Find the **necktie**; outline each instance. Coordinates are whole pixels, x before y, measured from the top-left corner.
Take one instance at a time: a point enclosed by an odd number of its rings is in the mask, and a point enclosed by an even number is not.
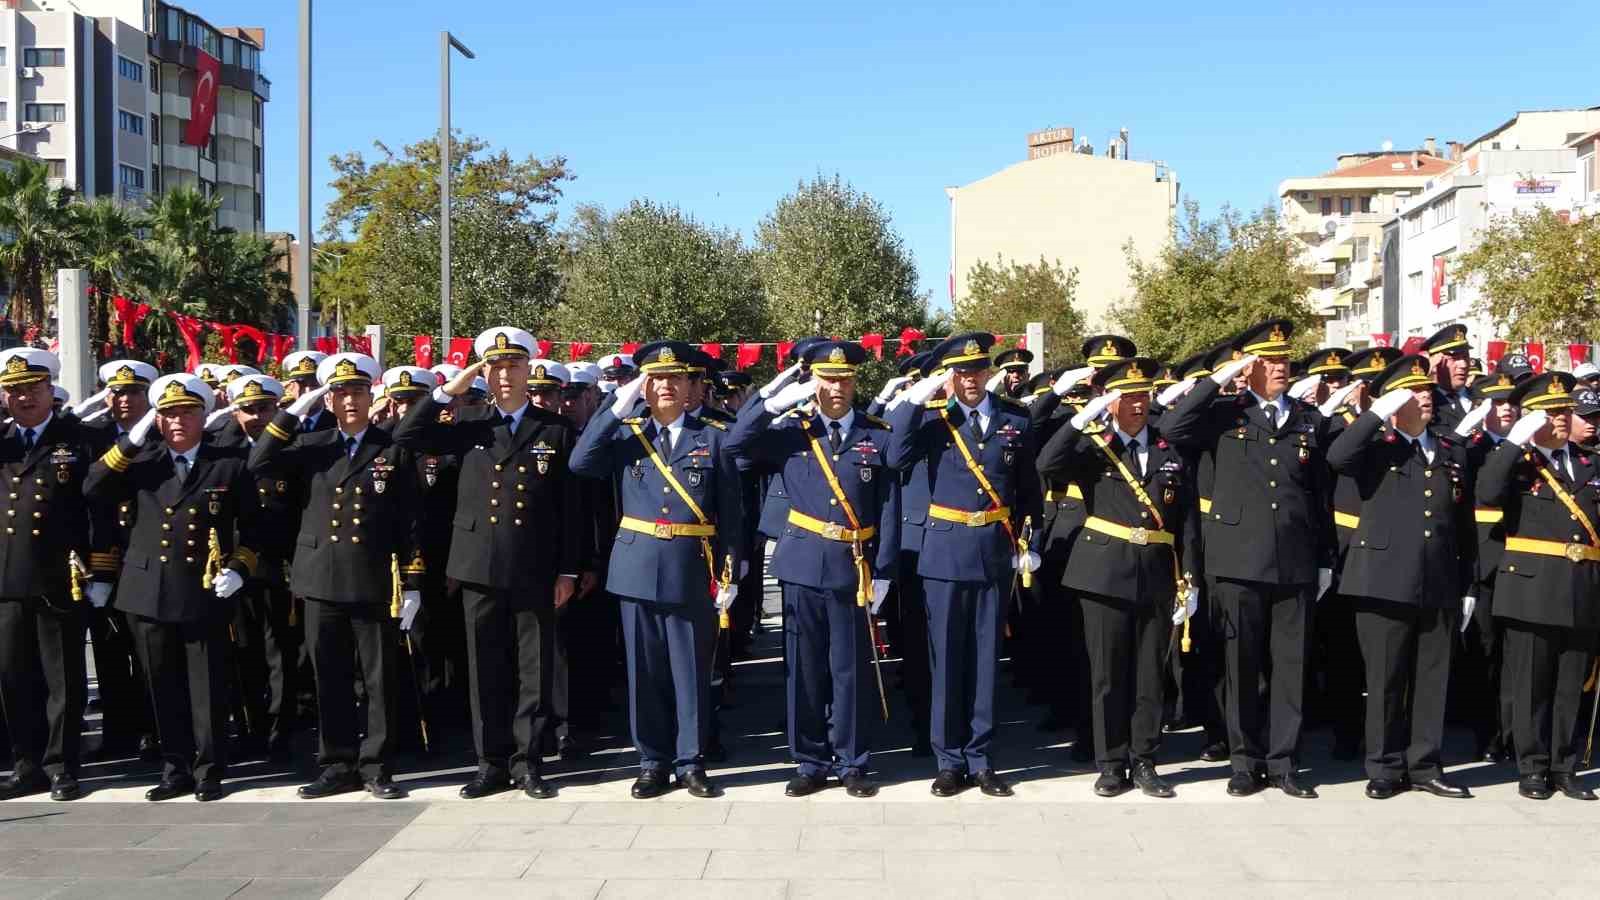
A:
[[[301,430],[308,433],[314,430],[316,418],[315,416],[308,416],[302,421]]]
[[[35,444],[35,433],[33,429],[29,428],[24,430],[23,437],[23,445],[25,453],[31,452]]]
[[[1561,476],[1570,480],[1571,476],[1566,461],[1566,450],[1563,448],[1555,450],[1552,454],[1552,459],[1555,469]]]
[[[1269,404],[1262,408],[1269,425],[1276,430],[1278,423],[1278,407],[1274,404]]]
[[[354,457],[357,445],[357,441],[355,437],[351,436],[346,438],[345,443],[347,458],[352,458]]]
[[[509,431],[514,431],[514,417],[509,414],[502,414],[502,422]]]
[[[174,458],[175,469],[180,482],[186,482],[190,471],[189,461],[186,456],[180,455]]]
[[[841,428],[839,422],[829,422],[829,439],[830,447],[834,453],[838,452],[841,446],[842,440]]]
[[[978,412],[974,411],[970,416],[970,429],[974,440],[981,441],[983,432],[982,426]]]
[[[1413,439],[1414,452],[1420,462],[1425,465],[1429,464],[1429,460],[1423,444],[1420,438]]]
[[[1144,475],[1144,467],[1139,456],[1140,442],[1136,438],[1129,441],[1128,446],[1128,451],[1131,462],[1131,467],[1135,474],[1142,478]]]
[[[664,426],[660,426],[658,436],[660,449],[659,451],[663,461],[670,460],[672,451],[672,441],[670,429]]]

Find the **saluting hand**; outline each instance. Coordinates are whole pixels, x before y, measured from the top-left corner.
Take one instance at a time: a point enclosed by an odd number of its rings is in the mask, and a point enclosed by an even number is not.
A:
[[[1320,372],[1301,379],[1290,386],[1287,392],[1290,397],[1297,400],[1304,400],[1309,396],[1314,394],[1316,389],[1323,379]]]
[[[1197,384],[1197,379],[1191,376],[1164,389],[1157,397],[1157,402],[1164,407],[1169,407],[1180,398],[1188,393]]]
[[[1483,422],[1492,408],[1494,402],[1493,398],[1486,398],[1466,414],[1455,430],[1456,436],[1467,437]]]
[[[1107,410],[1112,402],[1120,397],[1120,390],[1114,390],[1094,398],[1086,403],[1080,412],[1073,416],[1070,423],[1075,430],[1081,430],[1090,423],[1100,418]]]
[[[156,411],[152,407],[128,432],[127,437],[132,446],[142,446],[146,440],[155,423]]]
[[[1396,414],[1409,403],[1413,401],[1414,395],[1410,388],[1398,388],[1384,394],[1373,401],[1369,411],[1380,419],[1386,420]]]
[[[299,418],[305,418],[319,404],[330,389],[330,385],[322,385],[315,389],[301,394],[288,408],[289,413]]]
[[[237,404],[231,404],[213,412],[206,418],[205,427],[209,428],[217,422],[231,414],[237,409]]]
[[[786,385],[777,394],[763,401],[764,408],[771,414],[777,415],[789,410],[811,398],[815,395],[818,383],[814,380]]]
[[[1537,410],[1524,416],[1513,425],[1506,437],[1508,441],[1519,447],[1524,447],[1533,437],[1549,420],[1548,414],[1542,410]]]
[[[881,389],[876,398],[879,403],[887,403],[894,397],[901,386],[908,384],[911,380],[909,376],[898,376],[888,380]]]
[[[1066,371],[1056,379],[1052,386],[1052,390],[1058,395],[1064,395],[1074,387],[1090,377],[1095,371],[1093,367],[1085,366]]]
[[[471,388],[474,380],[487,365],[486,360],[481,360],[465,367],[440,389],[447,395],[453,397],[464,396]]]
[[[643,391],[646,375],[640,374],[614,392],[611,407],[612,413],[619,418],[625,417],[633,411]]]
[[[764,400],[773,396],[785,386],[799,377],[801,373],[802,364],[797,362],[778,373],[775,377],[760,389],[759,394]]]
[[[1340,407],[1360,388],[1362,383],[1358,380],[1352,380],[1351,382],[1334,392],[1319,408],[1319,412],[1324,416],[1329,416]]]
[[[1236,377],[1242,373],[1248,375],[1250,369],[1257,358],[1254,354],[1246,354],[1246,355],[1223,366],[1211,375],[1212,381],[1218,385],[1225,387]]]

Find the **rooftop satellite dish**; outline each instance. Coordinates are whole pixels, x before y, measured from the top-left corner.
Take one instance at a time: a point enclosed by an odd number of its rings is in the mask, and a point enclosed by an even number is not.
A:
[[[1393,150],[1394,145],[1392,140],[1384,140],[1381,145],[1383,152],[1387,153]]]

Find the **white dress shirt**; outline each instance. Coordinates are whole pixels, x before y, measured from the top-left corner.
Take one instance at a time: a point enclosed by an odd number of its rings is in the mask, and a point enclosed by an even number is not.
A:
[[[987,432],[990,419],[993,413],[992,398],[986,393],[980,403],[975,409],[957,400],[957,404],[968,418],[976,416],[979,422],[980,431]]]
[[[1560,471],[1570,482],[1574,477],[1572,466],[1572,448],[1570,444],[1564,444],[1561,446],[1549,449],[1539,445],[1538,448],[1551,468]],[[1564,451],[1562,465],[1557,465],[1553,454],[1559,451]]]
[[[1258,406],[1275,426],[1282,426],[1286,420],[1289,410],[1284,395],[1280,395],[1276,400],[1268,400],[1250,389],[1250,394],[1255,400]],[[1274,412],[1269,414],[1267,411],[1270,407]]]
[[[1135,440],[1139,442],[1137,453],[1139,468],[1138,474],[1148,473],[1149,442],[1149,432],[1148,427],[1143,428],[1136,436],[1127,435],[1118,428],[1113,429],[1125,448]]]

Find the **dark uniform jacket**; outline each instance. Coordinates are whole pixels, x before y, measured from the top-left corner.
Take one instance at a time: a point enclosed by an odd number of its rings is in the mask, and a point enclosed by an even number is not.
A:
[[[1462,398],[1465,393],[1448,393],[1436,384],[1433,389],[1434,425],[1447,432],[1453,432],[1471,408],[1462,407]]]
[[[1218,385],[1207,377],[1162,416],[1162,427],[1167,440],[1200,452],[1199,468],[1209,476],[1209,497],[1202,493],[1201,511],[1206,574],[1211,577],[1285,585],[1315,585],[1319,568],[1333,569],[1333,542],[1329,512],[1330,477],[1325,458],[1324,420],[1313,405],[1285,397],[1289,411],[1277,428],[1271,428],[1252,393],[1220,397]]]
[[[254,575],[257,579],[279,587],[287,587],[289,583],[289,567],[293,561],[303,501],[302,483],[299,474],[279,468],[253,472],[263,521],[271,524],[259,536],[260,545],[257,549],[261,561]],[[253,444],[235,419],[230,418],[222,427],[211,433],[209,438],[216,446],[238,448],[248,459]]]
[[[1143,545],[1087,527],[1079,528],[1068,559],[1062,583],[1071,589],[1126,601],[1132,605],[1165,611],[1175,603],[1177,579],[1183,575],[1201,576],[1198,514],[1193,476],[1180,450],[1147,425],[1145,432],[1148,445],[1144,474],[1141,478],[1127,449],[1114,430],[1095,423],[1082,432],[1064,422],[1038,454],[1039,474],[1051,479],[1080,484],[1088,517],[1129,528],[1164,531],[1175,538],[1170,545],[1148,540]],[[1146,506],[1122,472],[1130,474],[1151,504]],[[1119,468],[1106,453],[1107,448],[1123,465]]]
[[[6,486],[0,501],[4,531],[0,536],[0,598],[44,597],[57,604],[71,603],[71,585],[68,575],[69,554],[75,550],[84,566],[101,560],[116,544],[112,520],[102,512],[115,507],[91,503],[83,493],[84,480],[96,455],[83,425],[57,414],[37,433],[32,451],[23,453],[23,429],[13,422],[0,433],[0,475]]]
[[[262,522],[255,482],[247,468],[245,455],[237,448],[219,447],[203,438],[187,479],[180,481],[169,448],[152,434],[150,445],[135,449],[126,437],[91,466],[83,487],[86,496],[112,504],[129,503],[133,511],[116,591],[118,610],[167,623],[231,620],[235,603],[219,598],[202,583],[210,555],[210,534],[216,533],[222,564],[249,579],[257,569]]]
[[[1505,535],[1502,509],[1484,503],[1476,494],[1476,479],[1490,455],[1504,439],[1498,439],[1481,429],[1474,432],[1467,441],[1467,451],[1474,503],[1474,514],[1477,536],[1477,551],[1475,579],[1479,584],[1492,584],[1504,551]],[[1481,607],[1486,598],[1481,595],[1478,599]]]
[[[1041,556],[1057,554],[1064,560],[1087,516],[1082,487],[1071,480],[1052,476],[1041,469],[1043,537]],[[1051,391],[1036,398],[1028,408],[1037,443],[1042,447],[1048,443],[1061,428],[1067,425],[1077,409],[1070,404],[1062,404],[1063,397]]]
[[[1014,535],[1021,536],[1024,522],[1041,523],[1041,498],[1035,464],[1036,446],[1026,408],[990,392],[991,415],[982,436],[975,441],[963,410],[954,400],[929,406],[907,401],[890,412],[891,432],[886,462],[894,468],[910,472],[923,462],[930,509],[925,523],[917,573],[925,577],[953,581],[991,582],[1010,577],[1017,546]],[[930,507],[936,506],[975,514],[995,506],[955,444],[947,424],[960,430],[962,439],[1002,504],[1010,509],[1009,521],[975,526],[936,517]]]
[[[716,529],[710,540],[712,559],[708,567],[701,539],[689,536],[657,536],[622,527],[617,530],[607,576],[607,590],[619,596],[667,605],[707,605],[711,602],[710,586],[713,574],[719,582],[730,556],[734,577],[738,576],[746,542],[739,469],[727,446],[728,433],[723,423],[685,415],[681,433],[672,448],[672,459],[663,461]],[[636,425],[653,446],[658,443],[653,419],[638,417],[618,418],[607,405],[589,421],[572,454],[572,470],[590,478],[611,480],[618,485],[621,516],[656,524],[697,524],[699,520],[650,459],[650,455],[633,430]]]
[[[1361,515],[1361,492],[1355,477],[1332,471],[1331,509],[1336,543],[1336,557],[1341,567]],[[1325,434],[1330,447],[1361,414],[1359,409],[1347,405],[1339,407],[1326,421]]]
[[[828,432],[819,415],[793,410],[775,418],[763,405],[745,406],[731,433],[729,451],[739,458],[782,467],[782,476],[789,489],[791,510],[843,529],[853,528],[811,447],[814,438],[861,527],[875,529],[873,537],[862,541],[862,552],[875,576],[892,580],[898,562],[899,538],[898,471],[888,468],[883,457],[889,433],[888,423],[857,410],[837,452],[830,449]],[[777,580],[818,589],[854,591],[860,582],[851,542],[825,537],[791,522],[785,522],[773,558],[771,573]]]
[[[583,539],[581,529],[571,526],[584,514],[583,486],[568,467],[575,436],[570,421],[554,412],[527,405],[514,435],[503,423],[498,406],[458,410],[452,422],[439,422],[440,405],[429,394],[416,402],[393,430],[395,442],[420,454],[451,455],[458,461],[459,472],[447,575],[459,581],[502,590],[540,584],[534,596],[545,597],[559,575],[576,576],[580,571]]]
[[[393,599],[395,563],[412,587],[426,567],[418,545],[418,490],[412,454],[397,446],[388,432],[369,426],[351,459],[346,452],[344,434],[336,429],[297,433],[298,417],[281,410],[249,451],[250,470],[257,479],[275,481],[292,473],[305,487],[292,563],[290,588],[296,595],[337,603],[388,604]]]
[[[1600,627],[1600,561],[1571,561],[1567,557],[1514,551],[1507,545],[1495,578],[1494,615],[1530,623],[1588,630]],[[1551,542],[1557,545],[1593,545],[1581,518],[1577,520],[1539,472],[1554,471],[1536,447],[1521,448],[1506,441],[1489,454],[1477,480],[1479,502],[1502,507],[1506,541],[1519,537]],[[1595,456],[1569,442],[1567,449],[1574,478],[1559,473],[1555,476],[1590,524],[1600,529],[1600,467]]]
[[[1340,576],[1341,594],[1429,608],[1455,608],[1473,589],[1476,560],[1476,535],[1472,521],[1471,472],[1465,447],[1452,436],[1431,428],[1435,456],[1430,463],[1416,451],[1410,439],[1388,427],[1370,411],[1357,417],[1330,446],[1327,459],[1333,470],[1354,480],[1360,496],[1359,523],[1351,538]]]

